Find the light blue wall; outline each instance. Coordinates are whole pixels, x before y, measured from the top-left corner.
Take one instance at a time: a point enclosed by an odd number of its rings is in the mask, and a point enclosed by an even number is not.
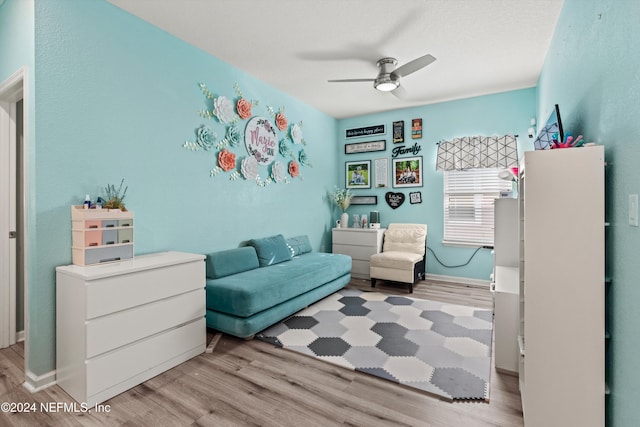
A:
[[[31,165],[36,165],[35,132],[35,87],[34,83],[35,69],[34,22],[34,0],[5,0],[0,6],[0,66],[0,82],[4,81],[20,69],[24,71],[23,78],[24,116],[26,120],[25,138],[26,146],[26,164]],[[27,257],[38,246],[35,232],[36,222],[35,208],[36,204],[36,187],[35,174],[32,168],[26,182],[27,224]],[[29,264],[27,280],[37,274],[37,265]],[[28,357],[32,355],[31,346],[28,346],[26,353]]]
[[[563,7],[538,85],[538,114],[545,115],[554,103],[559,104],[565,129],[575,134],[583,134],[586,140],[604,145],[608,165],[606,175],[606,218],[611,225],[606,232],[607,274],[613,279],[606,292],[607,328],[612,335],[607,347],[607,381],[612,393],[607,399],[607,424],[616,427],[636,426],[640,424],[638,405],[640,398],[640,372],[637,367],[640,350],[640,311],[637,306],[640,298],[638,255],[640,251],[640,228],[628,226],[628,195],[640,193],[640,118],[640,56],[636,53],[640,42],[640,3],[636,0],[565,0]],[[578,303],[581,295],[575,295]]]
[[[34,62],[34,31],[33,20],[34,10],[33,0],[5,0],[0,6],[0,57],[3,59],[0,62],[0,82],[5,80],[24,65],[32,67]]]
[[[119,184],[124,177],[128,186],[127,207],[135,214],[135,254],[173,250],[203,253],[236,247],[248,239],[282,233],[287,237],[307,233],[315,250],[329,251],[331,207],[325,195],[333,188],[337,175],[336,120],[101,0],[85,1],[48,1],[35,3],[35,29],[37,113],[37,161],[33,171],[36,175],[37,225],[34,231],[37,241],[30,253],[29,262],[34,269],[30,282],[30,314],[32,343],[29,363],[33,372],[42,374],[55,368],[55,266],[71,263],[71,235],[70,204],[81,204],[87,192],[95,197],[106,184]],[[204,82],[214,93],[235,99],[234,83],[238,83],[246,98],[260,100],[252,114],[270,117],[266,107],[283,108],[291,123],[302,121],[306,148],[314,168],[302,168],[304,180],[297,178],[288,184],[273,184],[264,188],[242,179],[230,181],[227,173],[211,178],[208,172],[215,167],[217,150],[194,152],[182,148],[183,141],[194,138],[194,128],[208,123],[221,138],[226,129],[214,119],[204,120],[196,113],[206,105],[197,84]],[[266,168],[261,166],[260,174],[266,178]],[[244,121],[238,126],[244,131]]]
[[[428,227],[428,247],[432,249],[443,264],[451,266],[463,264],[468,260],[476,249],[446,246],[442,246],[443,232],[443,173],[435,170],[437,142],[458,137],[480,135],[503,135],[509,133],[519,134],[519,154],[533,146],[527,135],[530,119],[536,115],[535,89],[531,88],[478,97],[340,120],[338,126],[338,143],[340,147],[339,172],[341,179],[341,187],[345,185],[345,161],[371,160],[373,169],[374,159],[387,158],[391,176],[392,164],[392,149],[397,146],[411,147],[416,143],[422,148],[418,155],[423,157],[425,173],[423,187],[393,188],[390,175],[387,189],[352,190],[355,195],[378,195],[378,206],[352,206],[348,211],[350,215],[368,213],[372,210],[380,210],[382,227],[391,222],[403,222],[426,223]],[[427,257],[427,273],[484,280],[489,280],[494,260],[489,249],[481,249],[465,267],[447,268],[436,261],[430,252]],[[344,143],[379,140],[386,139],[386,151],[344,155]],[[388,130],[385,136],[368,138],[345,138],[345,129],[384,124]],[[404,193],[406,200],[400,207],[394,210],[389,207],[384,196],[387,191]],[[394,144],[392,140],[392,122],[404,120],[405,144]],[[423,118],[423,139],[411,140],[411,122],[413,118]],[[409,192],[420,191],[422,195],[422,204],[409,204]],[[412,153],[396,157],[413,157]]]

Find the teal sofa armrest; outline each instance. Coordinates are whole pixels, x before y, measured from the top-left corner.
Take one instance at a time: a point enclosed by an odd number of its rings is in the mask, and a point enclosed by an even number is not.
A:
[[[207,255],[206,262],[206,274],[208,278],[215,279],[224,277],[258,268],[260,266],[256,250],[251,246],[216,252]]]

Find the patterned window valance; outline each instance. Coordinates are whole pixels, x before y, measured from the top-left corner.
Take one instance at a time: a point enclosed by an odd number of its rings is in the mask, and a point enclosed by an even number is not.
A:
[[[436,170],[458,170],[482,168],[509,168],[518,166],[518,161],[517,144],[515,135],[505,135],[503,136],[490,136],[492,137],[479,136],[455,138],[451,141],[444,141],[439,144],[437,158]]]

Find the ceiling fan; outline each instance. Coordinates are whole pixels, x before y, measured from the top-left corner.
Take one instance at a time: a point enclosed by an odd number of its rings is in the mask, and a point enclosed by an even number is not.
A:
[[[375,89],[386,92],[394,91],[400,87],[400,78],[415,72],[429,65],[437,59],[430,54],[426,54],[407,63],[395,69],[398,61],[394,58],[388,57],[382,58],[377,61],[379,72],[376,78],[360,79],[351,79],[329,80],[327,82],[372,82]]]

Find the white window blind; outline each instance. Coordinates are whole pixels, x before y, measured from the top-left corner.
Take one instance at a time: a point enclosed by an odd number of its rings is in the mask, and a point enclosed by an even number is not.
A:
[[[501,179],[497,176],[501,169],[493,168],[484,169],[454,170],[444,172],[444,243],[453,244],[465,244],[483,246],[493,246],[494,240],[494,200],[499,197],[500,191],[509,191],[513,188],[511,181]]]

